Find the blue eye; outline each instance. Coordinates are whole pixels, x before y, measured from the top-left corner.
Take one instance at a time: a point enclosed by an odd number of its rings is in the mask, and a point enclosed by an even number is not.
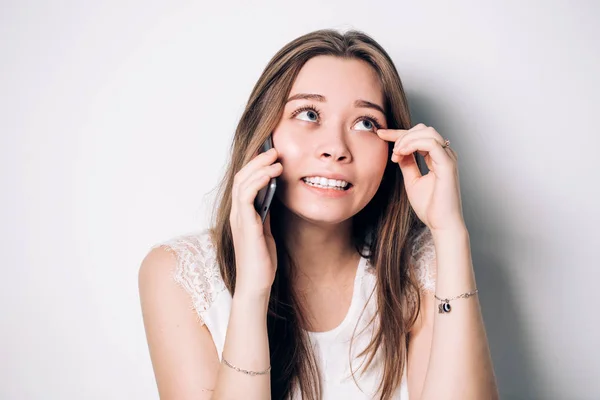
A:
[[[311,122],[317,122],[320,117],[320,112],[315,106],[311,105],[307,105],[299,108],[292,113],[291,117],[293,118],[300,114],[302,114],[305,112],[309,119],[301,118],[300,119],[304,121]]]
[[[381,129],[383,125],[381,124],[377,118],[372,115],[366,115],[360,116],[357,122],[365,122],[367,127],[367,130],[372,132],[376,132],[376,129]]]
[[[318,119],[319,115],[313,110],[308,109],[310,110],[305,110],[300,112],[296,114],[296,116],[305,113],[309,117],[309,121],[315,121]],[[314,119],[311,118],[315,117],[314,118]]]
[[[299,108],[292,113],[292,118],[297,116],[306,112],[306,114],[309,119],[300,118],[301,120],[309,122],[316,122],[320,117],[320,112],[315,106],[311,105],[307,105]],[[366,123],[366,129],[358,129],[368,131],[375,132],[375,128],[380,129],[382,126],[374,116],[370,115],[363,115],[357,119],[355,123],[362,122]]]
[[[373,122],[367,119],[363,119],[357,122],[364,122],[367,129],[366,130],[372,131],[375,126]]]

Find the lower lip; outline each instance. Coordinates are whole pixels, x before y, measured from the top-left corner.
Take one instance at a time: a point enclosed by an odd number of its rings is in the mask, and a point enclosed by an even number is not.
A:
[[[323,188],[312,186],[301,180],[301,184],[315,193],[320,195],[324,197],[333,198],[339,198],[345,196],[349,194],[349,192],[353,190],[353,186],[346,190],[330,189]]]

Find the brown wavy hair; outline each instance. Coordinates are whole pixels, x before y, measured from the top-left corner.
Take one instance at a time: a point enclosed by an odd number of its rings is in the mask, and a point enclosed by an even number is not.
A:
[[[387,124],[390,129],[408,129],[410,125],[410,113],[400,78],[391,58],[375,40],[363,32],[352,30],[342,33],[327,28],[306,34],[286,44],[269,62],[253,89],[235,132],[231,150],[231,157],[216,200],[211,232],[217,251],[217,261],[226,286],[231,294],[235,292],[236,272],[234,248],[229,220],[232,202],[232,187],[235,174],[254,157],[262,144],[279,123],[294,81],[304,64],[313,57],[323,55],[366,61],[377,73],[383,90]],[[419,291],[415,276],[409,267],[411,238],[421,225],[409,203],[404,186],[403,177],[398,165],[390,161],[393,143],[389,142],[388,161],[378,190],[371,201],[353,217],[352,230],[353,245],[362,256],[367,257],[376,276],[377,283],[375,291],[377,310],[372,322],[377,318],[375,334],[368,346],[359,356],[366,356],[363,371],[371,365],[377,352],[382,351],[384,367],[383,377],[378,387],[379,399],[388,400],[400,385],[406,362],[408,333],[416,321],[420,304]],[[267,319],[271,364],[271,387],[272,399],[287,399],[295,386],[299,386],[303,399],[315,400],[321,398],[321,386],[317,366],[308,335],[305,330],[307,320],[297,295],[292,289],[294,263],[285,247],[284,232],[276,222],[284,205],[275,197],[271,210],[272,231],[277,247],[278,267],[270,296]],[[369,253],[362,254],[365,247]]]

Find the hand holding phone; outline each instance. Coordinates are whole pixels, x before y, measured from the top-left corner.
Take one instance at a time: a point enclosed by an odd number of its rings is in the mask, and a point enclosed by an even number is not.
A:
[[[259,190],[256,197],[254,202],[254,206],[262,221],[264,223],[266,217],[271,205],[276,188],[276,178],[271,178],[268,184],[264,187]],[[262,153],[267,151],[273,147],[272,138],[273,137],[269,136],[262,146],[259,152]]]
[[[237,172],[233,180],[230,215],[229,220],[235,253],[236,273],[235,292],[236,296],[252,296],[269,294],[275,277],[277,266],[277,254],[275,241],[270,228],[268,211],[274,194],[274,179],[282,173],[282,164],[277,161],[278,154],[274,149],[266,153],[258,154]],[[272,147],[272,143],[269,139],[262,148],[261,152]]]

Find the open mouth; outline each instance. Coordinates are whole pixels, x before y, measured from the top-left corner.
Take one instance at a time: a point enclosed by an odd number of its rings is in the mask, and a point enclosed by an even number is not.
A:
[[[305,177],[301,179],[307,185],[323,189],[327,189],[343,191],[347,191],[353,186],[352,183],[346,181],[323,178],[317,177]]]

